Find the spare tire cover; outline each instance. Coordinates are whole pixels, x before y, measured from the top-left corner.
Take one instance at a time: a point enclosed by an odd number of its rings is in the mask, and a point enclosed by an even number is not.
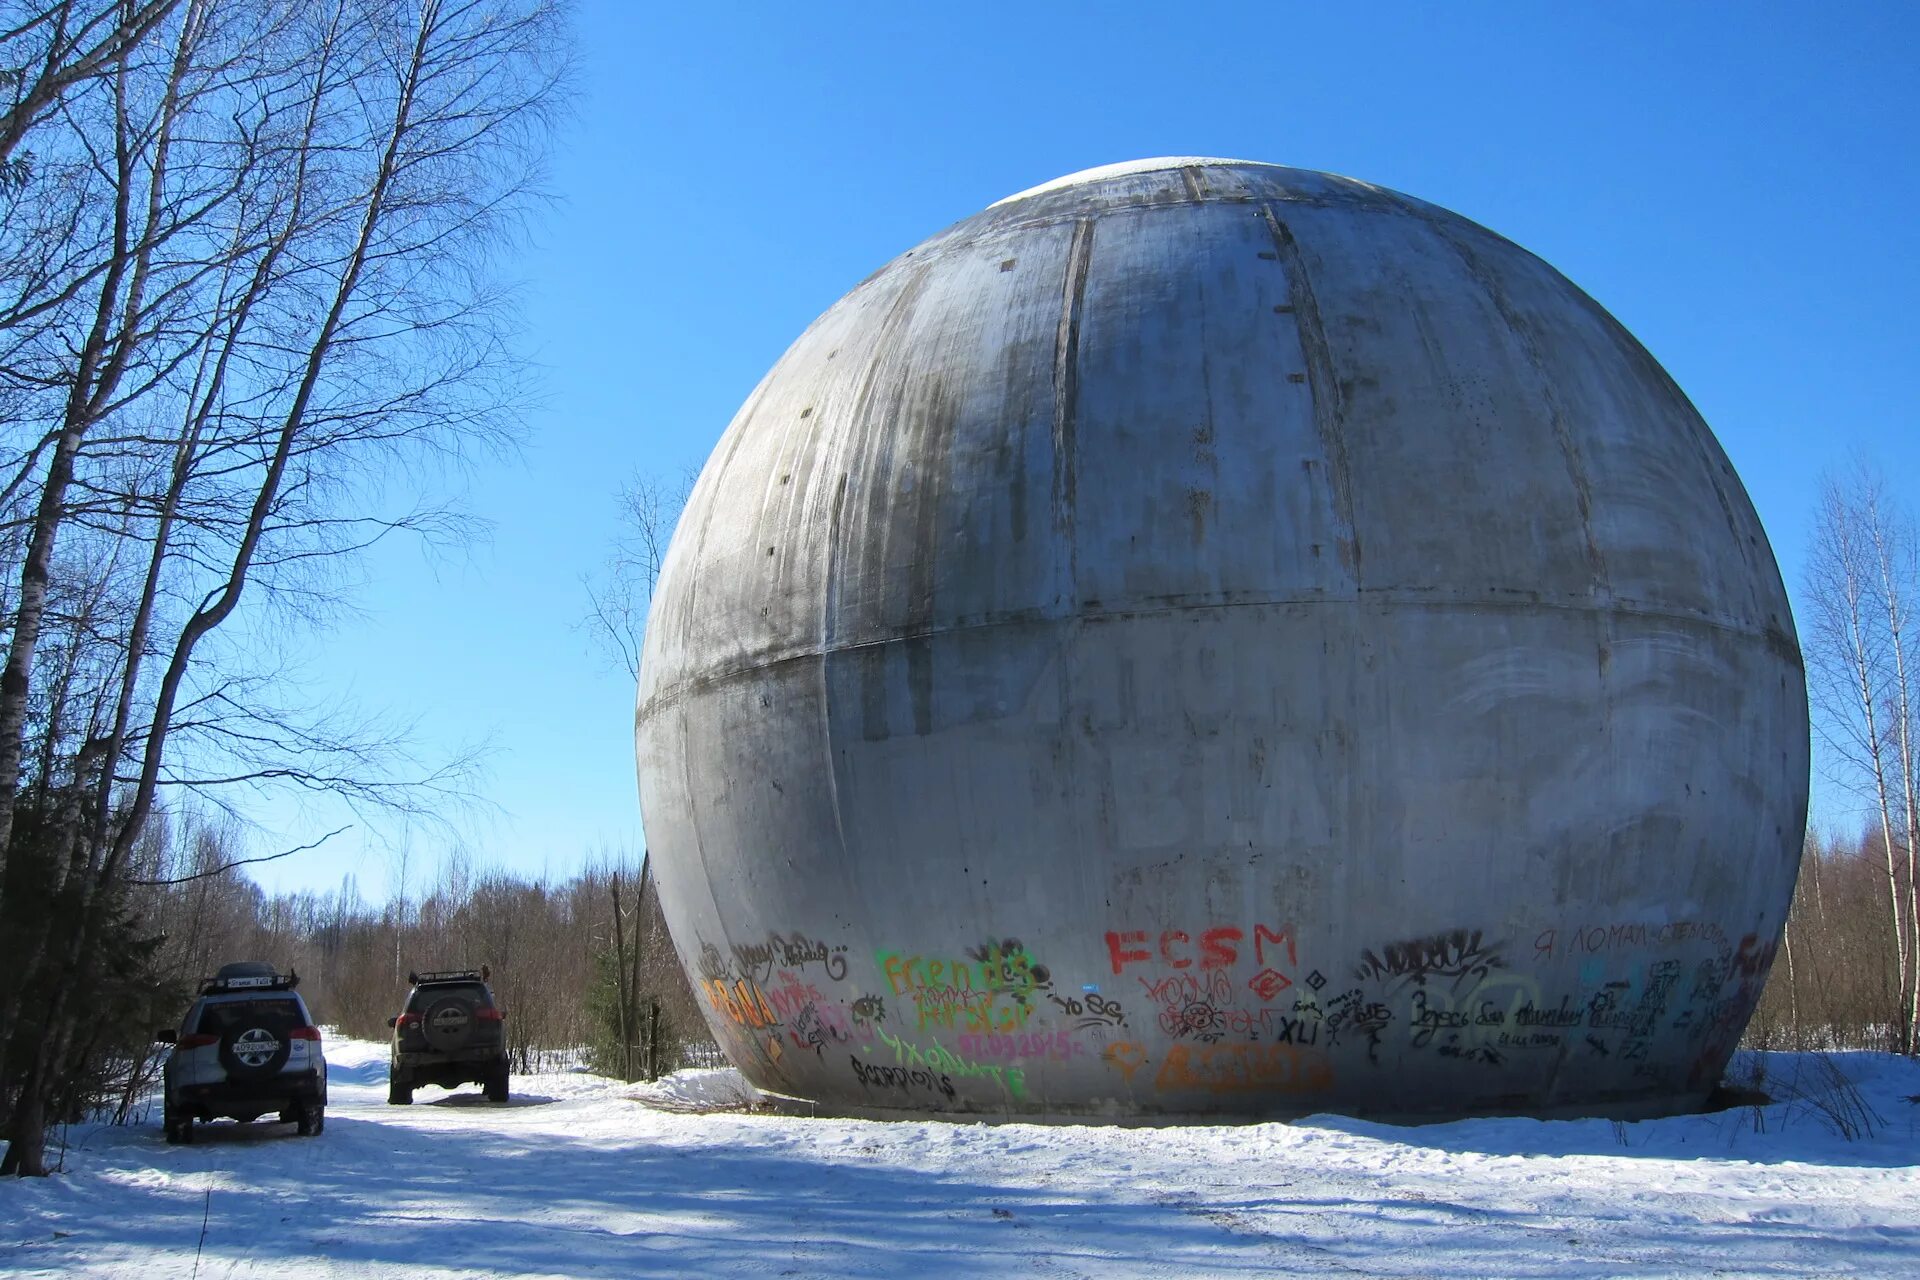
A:
[[[437,999],[430,1004],[422,1020],[422,1028],[429,1045],[435,1050],[446,1051],[461,1048],[467,1045],[471,1039],[474,1021],[473,1014],[474,1004],[471,998],[462,995],[450,994]]]
[[[242,1019],[231,1026],[222,1034],[219,1046],[219,1056],[230,1077],[243,1080],[264,1078],[276,1074],[285,1064],[291,1052],[291,1037],[266,1020]]]

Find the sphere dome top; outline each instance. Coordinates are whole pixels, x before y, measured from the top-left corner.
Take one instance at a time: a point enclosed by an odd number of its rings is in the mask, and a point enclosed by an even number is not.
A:
[[[1163,156],[1107,164],[1073,172],[1009,195],[993,203],[990,208],[1088,183],[1193,166],[1224,166],[1273,168],[1278,167],[1265,162],[1221,157]]]

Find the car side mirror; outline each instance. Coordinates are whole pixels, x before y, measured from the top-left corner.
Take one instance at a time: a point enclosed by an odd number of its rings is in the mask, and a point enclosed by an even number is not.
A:
[[[397,1022],[397,1015],[395,1016],[391,1016],[386,1020],[386,1024],[391,1028],[395,1026]]]
[[[172,1044],[177,1042],[177,1031],[172,1028],[162,1028],[156,1030],[153,1037],[155,1042],[162,1042]]]

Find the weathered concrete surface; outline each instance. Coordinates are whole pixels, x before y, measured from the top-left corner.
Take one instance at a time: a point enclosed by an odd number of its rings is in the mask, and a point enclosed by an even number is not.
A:
[[[1537,257],[1445,210],[1357,181],[1252,163],[1172,160],[1080,175],[997,204],[902,255],[855,289],[802,335],[742,408],[708,463],[674,537],[647,634],[637,720],[642,803],[663,906],[721,1043],[756,1085],[843,1106],[1026,1113],[1422,1113],[1691,1105],[1713,1086],[1766,977],[1796,873],[1806,805],[1807,726],[1801,661],[1777,567],[1747,497],[1707,426],[1655,361],[1603,310]]]

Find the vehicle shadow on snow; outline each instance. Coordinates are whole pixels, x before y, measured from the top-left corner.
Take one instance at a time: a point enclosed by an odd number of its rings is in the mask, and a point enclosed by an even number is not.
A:
[[[316,1138],[298,1138],[294,1122],[281,1122],[270,1116],[264,1116],[254,1121],[244,1123],[227,1120],[196,1123],[193,1127],[192,1146],[245,1145],[262,1142],[297,1141],[301,1142],[324,1141],[324,1132]],[[157,1124],[151,1131],[156,1142],[164,1141]],[[329,1114],[328,1123],[332,1125],[333,1119]]]
[[[510,1094],[505,1104],[488,1101],[480,1091],[451,1093],[437,1098],[425,1098],[416,1094],[414,1105],[457,1108],[474,1107],[491,1109],[496,1108],[530,1107],[548,1105],[556,1101],[554,1097],[532,1094]]]
[[[565,1273],[701,1277],[753,1271],[840,1277],[1028,1273],[1044,1258],[1055,1275],[1138,1270],[1149,1274],[1269,1275],[1327,1262],[1389,1229],[1433,1259],[1433,1274],[1475,1274],[1476,1260],[1497,1259],[1499,1274],[1560,1277],[1578,1249],[1562,1213],[1549,1225],[1532,1213],[1396,1195],[1389,1179],[1372,1195],[1290,1199],[1285,1167],[1247,1172],[1255,1187],[1143,1192],[1126,1168],[1115,1168],[1113,1188],[1059,1192],[1029,1181],[1017,1151],[1005,1153],[1008,1183],[934,1169],[943,1141],[881,1134],[827,1153],[753,1117],[707,1117],[693,1123],[718,1129],[693,1140],[682,1131],[628,1143],[548,1132],[524,1136],[492,1130],[417,1129],[342,1115],[316,1140],[299,1140],[297,1167],[269,1166],[245,1185],[220,1187],[206,1203],[159,1185],[136,1188],[114,1236],[137,1248],[191,1250],[209,1211],[205,1253],[232,1266],[257,1253],[267,1223],[283,1262],[324,1255],[337,1270],[382,1274],[424,1263],[500,1276]],[[1749,1220],[1717,1224],[1646,1222],[1612,1246],[1672,1262],[1746,1256],[1843,1258],[1866,1273],[1911,1274],[1920,1256],[1920,1228]],[[181,1172],[222,1164],[220,1155],[179,1151]],[[239,1143],[283,1126],[227,1127]]]

